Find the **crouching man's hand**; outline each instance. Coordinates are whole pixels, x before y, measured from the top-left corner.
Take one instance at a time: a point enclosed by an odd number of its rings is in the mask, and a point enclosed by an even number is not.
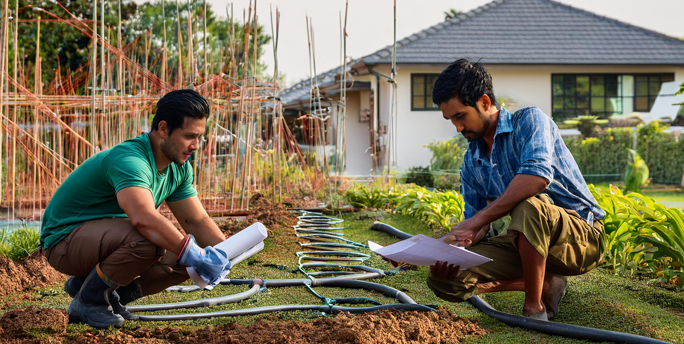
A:
[[[435,264],[430,266],[430,271],[432,275],[439,278],[454,279],[458,274],[460,269],[459,265],[450,264],[447,262],[437,261]]]
[[[472,220],[471,219],[465,220],[458,224],[452,227],[451,231],[446,235],[441,238],[445,243],[465,247],[470,247],[483,239],[487,232],[489,225],[478,227],[471,225]]]
[[[226,254],[223,250],[208,246],[203,249],[199,247],[195,240],[193,235],[190,234],[184,238],[185,243],[182,248],[176,262],[193,268],[201,277],[211,285],[215,285],[219,280],[227,275],[231,266],[230,262]]]

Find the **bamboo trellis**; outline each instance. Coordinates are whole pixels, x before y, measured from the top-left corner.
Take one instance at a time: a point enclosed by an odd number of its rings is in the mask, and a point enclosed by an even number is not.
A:
[[[194,18],[189,14],[184,18],[178,18],[178,26],[185,18],[189,34],[186,38],[187,54],[182,65],[183,51],[177,51],[179,64],[175,70],[167,66],[167,48],[165,31],[161,61],[148,61],[148,54],[140,64],[135,57],[135,48],[141,38],[148,52],[153,32],[147,30],[132,43],[122,47],[121,23],[117,29],[116,47],[110,38],[105,39],[104,25],[98,25],[96,12],[92,22],[86,22],[69,13],[66,19],[38,8],[42,18],[66,24],[92,40],[91,60],[76,70],[55,70],[53,80],[43,85],[40,54],[38,54],[32,72],[26,63],[18,58],[17,38],[19,25],[40,25],[41,19],[29,21],[8,20],[10,10],[17,14],[18,0],[13,8],[9,8],[9,0],[3,0],[0,45],[2,52],[0,59],[0,152],[3,180],[0,192],[4,218],[37,218],[57,188],[72,171],[92,155],[147,131],[157,100],[171,90],[191,87],[208,99],[211,109],[205,141],[194,158],[195,182],[200,197],[209,213],[222,214],[247,210],[251,191],[271,191],[273,198],[303,184],[321,188],[327,184],[318,179],[326,177],[319,173],[305,173],[304,159],[283,119],[281,105],[278,99],[277,66],[274,80],[260,80],[247,74],[247,64],[257,70],[257,30],[256,1],[250,6],[245,28],[249,33],[242,42],[235,38],[235,25],[230,28],[230,55],[223,56],[224,46],[217,55],[204,40],[194,42],[201,31],[194,28],[202,18]],[[243,54],[244,74],[238,75],[235,52],[238,48],[246,52],[252,49],[253,54]],[[284,174],[294,168],[300,180],[289,180]],[[278,25],[273,33],[275,53],[277,49]],[[151,71],[158,62],[161,66],[160,76]],[[13,44],[14,57],[9,55],[9,41]],[[104,2],[100,0],[100,14],[104,15]],[[36,40],[36,49],[40,49],[40,36]],[[33,84],[26,79],[33,74]],[[276,9],[276,24],[280,21]]]

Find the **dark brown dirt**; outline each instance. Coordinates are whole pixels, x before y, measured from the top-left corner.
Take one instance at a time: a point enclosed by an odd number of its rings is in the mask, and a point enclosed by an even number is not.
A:
[[[303,344],[314,343],[402,344],[443,343],[457,343],[467,336],[481,336],[487,332],[477,325],[464,320],[441,308],[438,312],[405,312],[393,310],[386,310],[358,315],[342,313],[333,318],[323,318],[310,323],[287,322],[272,324],[265,321],[259,321],[247,327],[231,324],[215,328],[205,328],[181,338],[178,343],[251,343],[255,342],[268,344],[291,343]]]
[[[0,297],[2,296],[32,288],[40,288],[45,287],[66,279],[66,276],[60,273],[51,267],[43,255],[36,252],[28,257],[13,261],[5,256],[0,256]]]
[[[2,339],[13,339],[30,337],[40,333],[45,334],[60,334],[65,333],[68,321],[67,311],[48,308],[29,307],[29,308],[12,310],[5,313],[0,319],[0,327],[3,331],[0,335]]]
[[[227,221],[217,224],[224,234],[228,237],[256,222],[260,222],[270,230],[287,228],[297,223],[296,216],[286,210],[282,204],[274,203],[267,198],[260,194],[255,194],[250,199],[250,210],[255,213],[244,221]]]
[[[63,310],[58,310],[34,308],[10,311],[0,318],[0,342],[7,343],[13,342],[17,343],[48,342],[37,340],[35,331],[45,334],[52,334],[49,338],[49,342],[56,343],[66,342],[85,343],[188,343],[243,343],[286,344],[331,343],[385,344],[459,343],[465,337],[485,335],[486,331],[474,324],[457,316],[443,308],[436,312],[423,312],[387,310],[358,315],[342,313],[332,318],[323,318],[310,323],[287,321],[273,323],[260,320],[249,326],[230,324],[217,327],[211,326],[194,330],[172,327],[149,329],[143,327],[131,330],[107,331],[70,335],[65,334],[67,317]]]

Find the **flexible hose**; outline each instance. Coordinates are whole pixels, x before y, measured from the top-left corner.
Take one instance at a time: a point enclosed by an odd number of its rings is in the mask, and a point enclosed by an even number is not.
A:
[[[199,313],[172,315],[143,315],[139,316],[139,320],[144,321],[168,321],[198,319],[220,317],[225,317],[251,315],[280,311],[299,311],[314,310],[329,314],[341,312],[347,312],[356,314],[375,311],[385,309],[396,309],[414,311],[433,311],[435,310],[427,306],[415,304],[390,304],[370,307],[350,307],[317,305],[286,305],[257,307],[245,309],[206,313]]]
[[[125,307],[129,312],[143,312],[165,310],[174,309],[191,308],[206,307],[229,303],[239,302],[248,298],[259,292],[260,288],[260,285],[254,284],[248,291],[232,295],[220,297],[181,302],[162,304],[138,305]]]
[[[263,285],[269,287],[284,287],[306,285],[313,287],[336,287],[362,289],[377,291],[389,297],[395,298],[401,303],[366,307],[349,307],[325,305],[286,305],[259,307],[245,309],[216,312],[171,315],[140,315],[138,320],[147,321],[168,321],[248,315],[279,311],[314,310],[330,314],[339,312],[362,313],[392,308],[393,309],[421,311],[435,311],[431,307],[418,304],[406,294],[394,288],[382,284],[357,280],[337,278],[307,279],[284,279],[260,280]],[[170,307],[176,305],[184,306],[191,303],[195,304],[204,302],[208,305],[218,304],[215,299],[228,299],[246,296],[242,295],[259,289],[259,284],[255,280],[223,279],[220,284],[232,284],[236,285],[253,284],[249,292],[224,297],[163,305],[148,305],[127,307],[133,311],[142,311],[165,310],[177,308],[189,308],[187,307]],[[176,287],[166,289],[178,291],[183,289]],[[197,286],[184,286],[188,288]]]
[[[630,343],[669,343],[662,341],[642,336],[581,326],[545,321],[536,320],[520,316],[503,313],[491,307],[488,303],[476,296],[473,296],[467,300],[473,305],[485,314],[509,325],[533,330],[549,334],[572,338],[592,340],[595,341],[608,341]],[[411,235],[386,224],[379,222],[375,222],[371,228],[372,230],[381,231],[401,239],[409,239]]]

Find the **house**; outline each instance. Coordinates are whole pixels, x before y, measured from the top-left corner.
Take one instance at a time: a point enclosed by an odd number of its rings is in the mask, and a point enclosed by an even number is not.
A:
[[[512,110],[531,105],[537,106],[557,121],[581,115],[598,115],[602,117],[650,112],[663,82],[684,81],[684,42],[674,38],[549,0],[497,0],[397,41],[395,84],[391,82],[392,45],[350,63],[346,107],[346,174],[351,175],[381,174],[388,158],[396,170],[406,170],[413,166],[428,166],[431,155],[425,144],[454,137],[457,133],[454,127],[443,119],[441,113],[431,101],[432,86],[438,75],[448,64],[461,57],[483,63],[493,77],[495,94]],[[316,76],[319,88],[328,101],[332,116],[326,123],[325,139],[327,144],[333,146],[341,141],[341,131],[335,119],[339,115],[340,67]],[[305,80],[282,92],[282,99],[290,125],[301,125],[299,116],[309,113],[310,80]],[[391,121],[392,95],[396,96],[396,121]]]

